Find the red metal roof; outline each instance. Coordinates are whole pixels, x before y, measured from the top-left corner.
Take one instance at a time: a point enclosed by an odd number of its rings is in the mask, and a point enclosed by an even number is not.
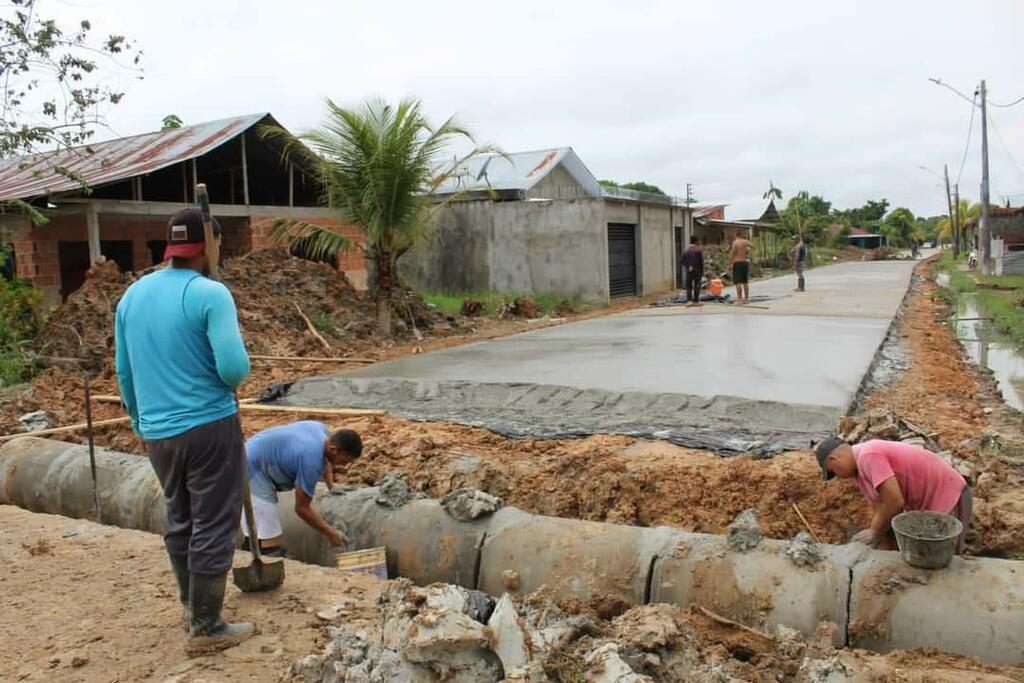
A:
[[[268,113],[259,113],[121,138],[57,152],[42,153],[0,161],[0,200],[24,199],[82,188],[81,183],[53,169],[62,167],[72,174],[80,175],[89,186],[97,186],[146,174],[205,154],[233,139],[259,122],[276,123]]]

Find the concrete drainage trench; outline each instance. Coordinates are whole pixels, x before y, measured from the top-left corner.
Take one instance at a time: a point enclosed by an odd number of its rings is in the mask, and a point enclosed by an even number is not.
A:
[[[395,508],[377,504],[378,489],[370,487],[317,498],[316,508],[327,521],[345,530],[356,548],[386,546],[390,573],[423,585],[441,581],[494,594],[527,594],[546,585],[554,598],[611,599],[630,606],[651,603],[702,606],[726,617],[757,628],[790,627],[810,638],[821,622],[837,623],[836,643],[884,652],[895,649],[933,648],[1001,664],[1024,664],[1024,563],[989,558],[955,559],[948,568],[932,572],[906,566],[896,554],[849,546],[818,545],[801,537],[789,542],[761,538],[740,528],[733,537],[686,533],[669,527],[643,528],[534,515],[508,506],[472,521],[456,520],[437,500],[415,499]],[[0,501],[33,511],[95,519],[87,448],[25,436],[0,447]],[[117,526],[160,533],[164,517],[161,493],[146,459],[101,449],[97,453],[101,522]],[[283,515],[287,545],[296,559],[331,566],[332,556],[321,537],[288,513]],[[282,513],[291,511],[290,501],[282,498]]]

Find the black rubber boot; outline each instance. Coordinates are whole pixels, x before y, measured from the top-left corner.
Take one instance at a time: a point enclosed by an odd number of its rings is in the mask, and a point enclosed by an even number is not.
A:
[[[227,580],[227,573],[214,576],[192,573],[190,582],[191,636],[185,648],[186,654],[193,657],[209,654],[232,647],[251,637],[255,632],[254,624],[245,622],[234,624],[225,622],[220,615],[223,604]]]
[[[190,609],[189,605],[190,583],[190,573],[188,567],[188,556],[177,556],[169,554],[168,556],[178,586],[179,598],[183,612],[183,619],[185,630],[190,630]]]

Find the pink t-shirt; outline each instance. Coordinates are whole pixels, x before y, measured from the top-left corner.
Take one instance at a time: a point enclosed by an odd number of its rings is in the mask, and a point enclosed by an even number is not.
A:
[[[921,447],[902,443],[882,440],[873,440],[852,446],[857,465],[857,483],[864,495],[873,503],[879,500],[878,487],[888,479],[895,477],[905,500],[905,509],[949,513],[956,505],[966,483],[962,476],[946,462],[933,453]]]

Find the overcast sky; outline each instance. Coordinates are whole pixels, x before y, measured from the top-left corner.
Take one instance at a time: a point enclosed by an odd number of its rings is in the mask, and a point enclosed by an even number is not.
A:
[[[175,112],[186,124],[267,110],[296,133],[318,125],[324,96],[351,105],[371,95],[420,97],[434,121],[455,113],[483,141],[513,151],[571,145],[596,176],[620,181],[645,180],[679,196],[691,182],[698,200],[728,202],[727,217],[744,218],[758,214],[770,178],[788,197],[803,188],[845,207],[883,196],[920,214],[945,213],[945,199],[937,179],[918,166],[940,173],[945,162],[955,177],[963,156],[972,106],[926,79],[937,76],[970,95],[981,78],[987,78],[992,102],[1008,102],[1024,95],[1024,3],[1020,0],[692,1],[529,0],[501,3],[389,0],[362,1],[266,0],[40,0],[38,12],[70,20],[89,17],[98,31],[126,33],[144,48],[144,81],[123,80],[127,96],[109,115],[118,136],[157,129],[164,115]],[[1024,103],[990,112],[1002,138],[989,128],[993,201],[1016,192],[1015,203],[1024,203]],[[980,127],[977,121],[960,184],[962,195],[977,200],[980,177]]]

